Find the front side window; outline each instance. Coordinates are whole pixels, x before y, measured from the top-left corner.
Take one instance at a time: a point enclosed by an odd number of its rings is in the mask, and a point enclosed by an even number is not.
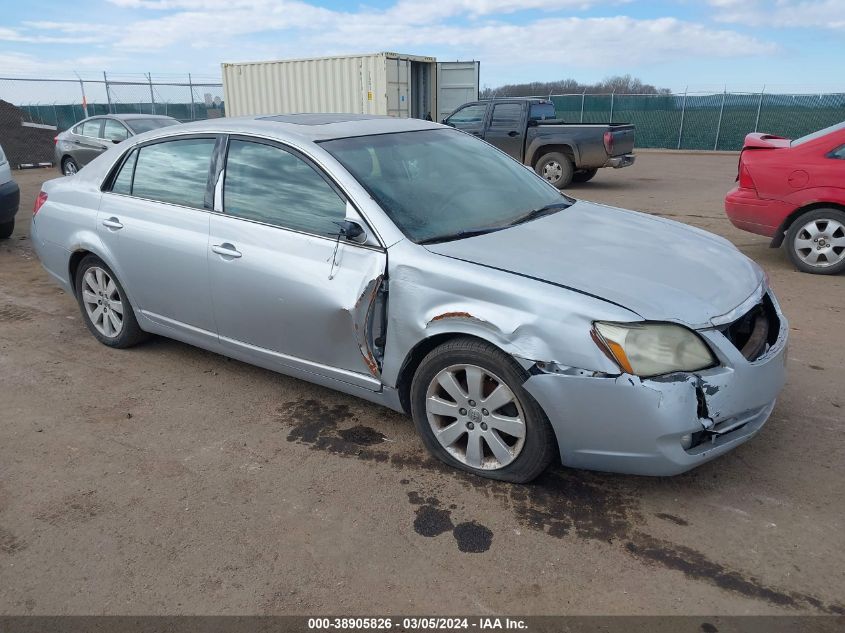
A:
[[[104,123],[103,132],[103,138],[112,141],[122,141],[128,138],[128,130],[119,122],[113,119],[106,119]]]
[[[439,129],[355,137],[325,141],[321,143],[370,193],[400,230],[416,243],[457,239],[469,234],[502,229],[533,217],[538,213],[554,212],[574,202],[544,180],[485,142],[455,130]]]
[[[476,104],[462,108],[456,112],[447,119],[448,124],[460,129],[468,127],[474,127],[482,125],[487,108],[487,104]]]
[[[517,128],[522,118],[522,105],[514,103],[501,103],[494,106],[491,123],[491,127],[498,128]]]
[[[338,227],[336,223],[344,220],[346,203],[312,166],[294,154],[274,146],[255,142],[231,140],[228,149],[223,192],[223,206],[225,214],[296,230],[328,236],[338,235]]]
[[[203,209],[204,204],[210,164],[215,145],[215,138],[202,138],[166,141],[144,146],[139,149],[131,190],[132,196]]]

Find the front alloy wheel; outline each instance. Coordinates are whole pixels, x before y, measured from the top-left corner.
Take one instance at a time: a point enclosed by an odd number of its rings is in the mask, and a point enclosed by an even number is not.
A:
[[[507,466],[517,458],[524,446],[526,430],[522,408],[513,393],[500,377],[476,365],[461,364],[447,367],[438,373],[430,383],[426,396],[426,415],[435,437],[442,447],[459,462],[475,469],[498,469]]]
[[[448,465],[485,477],[519,483],[528,482],[540,475],[554,458],[557,450],[554,433],[544,411],[523,386],[530,375],[515,359],[488,342],[468,337],[459,337],[441,344],[428,353],[417,368],[410,389],[410,405],[416,428],[427,449],[436,457]]]

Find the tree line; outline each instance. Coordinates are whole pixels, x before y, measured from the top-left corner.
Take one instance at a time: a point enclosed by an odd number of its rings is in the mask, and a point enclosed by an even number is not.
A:
[[[599,82],[591,84],[585,84],[573,79],[566,79],[548,82],[533,82],[517,84],[508,84],[494,88],[486,86],[480,91],[480,98],[531,96],[544,96],[552,94],[612,94],[670,94],[670,90],[666,88],[659,88],[643,82],[639,79],[628,74],[608,77]]]

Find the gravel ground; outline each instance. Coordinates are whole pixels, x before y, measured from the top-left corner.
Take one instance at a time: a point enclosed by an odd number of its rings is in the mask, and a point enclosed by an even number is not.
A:
[[[792,326],[788,383],[765,431],[739,449],[684,476],[656,479],[589,473],[556,467],[531,486],[511,486],[462,475],[430,461],[407,418],[364,402],[162,338],[125,352],[100,346],[83,327],[75,301],[58,290],[38,264],[28,239],[29,212],[42,180],[56,176],[55,170],[15,173],[23,191],[19,224],[12,239],[0,242],[0,608],[1,614],[339,614],[466,613],[489,614],[843,614],[845,451],[844,279],[796,273],[782,251],[767,249],[767,240],[733,229],[722,213],[722,196],[735,179],[736,155],[642,153],[633,168],[601,172],[592,183],[571,187],[572,195],[674,218],[725,235],[766,269]]]

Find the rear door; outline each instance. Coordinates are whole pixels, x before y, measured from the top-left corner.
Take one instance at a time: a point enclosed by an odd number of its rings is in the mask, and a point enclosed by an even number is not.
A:
[[[526,108],[524,103],[516,102],[494,102],[488,126],[484,134],[484,139],[517,160],[522,161],[526,126],[525,114]]]
[[[135,149],[128,155],[107,192],[102,197],[97,219],[97,227],[103,240],[114,255],[119,270],[115,271],[138,309],[153,321],[193,337],[216,339],[208,276],[208,231],[212,194],[209,181],[217,139],[211,134],[152,142]]]
[[[347,219],[348,202],[336,185],[307,158],[283,144],[247,137],[230,137],[224,170],[218,175],[209,241],[209,267],[214,310],[221,343],[241,355],[259,355],[265,363],[304,370],[374,390],[380,388],[375,360],[368,344],[368,322],[386,265],[386,255],[382,248],[354,244],[338,238],[338,223]]]
[[[479,70],[480,62],[474,61],[457,61],[453,62],[437,62],[437,112],[436,121],[441,121],[462,104],[478,100],[479,90]]]
[[[88,163],[101,154],[105,148],[105,144],[102,135],[103,118],[93,118],[85,121],[73,128],[72,147],[71,153],[78,164],[82,166]]]

